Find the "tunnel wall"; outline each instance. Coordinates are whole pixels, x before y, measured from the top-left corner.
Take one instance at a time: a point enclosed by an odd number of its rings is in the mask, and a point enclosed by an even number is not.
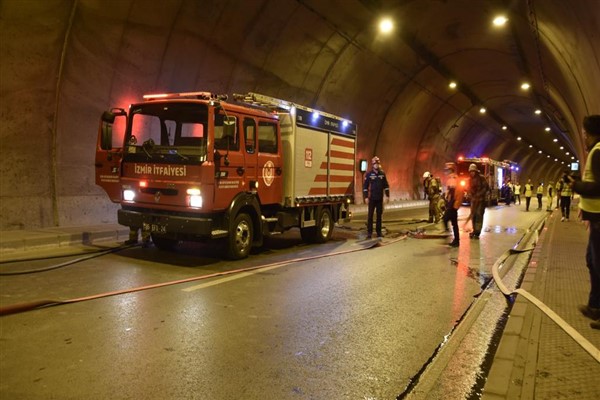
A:
[[[379,155],[390,178],[392,199],[420,198],[422,173],[427,170],[441,176],[443,163],[477,147],[483,153],[522,158],[536,180],[547,164],[510,147],[504,138],[477,122],[476,105],[462,94],[448,91],[446,78],[422,60],[400,37],[385,41],[375,35],[366,20],[375,17],[364,10],[361,2],[350,2],[341,10],[335,23],[323,19],[317,10],[325,5],[316,1],[231,1],[73,0],[8,0],[0,3],[1,105],[1,210],[0,230],[116,222],[116,207],[94,182],[94,157],[99,115],[110,107],[126,107],[146,93],[206,90],[221,93],[255,91],[316,108],[351,119],[358,124],[358,159]],[[592,46],[598,27],[586,27],[570,34],[566,42],[559,32],[541,37],[547,70],[562,76],[550,82],[559,94],[555,101],[570,118],[564,123],[573,131],[584,115],[598,109],[598,57],[578,64],[582,54],[596,54]],[[554,0],[544,16],[546,21],[560,21],[563,8]],[[360,198],[362,175],[357,171],[355,194]],[[584,50],[569,46],[571,42],[581,42]],[[579,138],[578,149],[584,152]]]

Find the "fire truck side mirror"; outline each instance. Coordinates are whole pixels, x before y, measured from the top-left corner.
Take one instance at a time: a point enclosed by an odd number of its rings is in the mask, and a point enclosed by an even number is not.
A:
[[[109,111],[103,112],[101,119],[101,134],[100,145],[102,150],[112,150],[112,128],[114,123],[117,116],[127,116],[125,110],[118,108],[114,108]]]

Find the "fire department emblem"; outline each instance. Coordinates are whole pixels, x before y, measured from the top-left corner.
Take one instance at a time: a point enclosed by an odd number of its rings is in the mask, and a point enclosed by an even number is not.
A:
[[[154,196],[154,199],[156,203],[160,202],[160,200],[162,193],[159,191],[157,191]]]
[[[273,182],[275,173],[275,167],[273,162],[269,160],[264,165],[262,170],[263,180],[266,186],[270,187]]]

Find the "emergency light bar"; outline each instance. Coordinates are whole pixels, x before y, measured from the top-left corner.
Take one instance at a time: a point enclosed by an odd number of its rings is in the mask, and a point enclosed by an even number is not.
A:
[[[153,94],[149,94],[143,95],[143,99],[147,101],[162,99],[173,98],[194,98],[202,100],[220,100],[225,101],[229,97],[225,94],[220,95],[209,92],[184,92],[182,93],[169,93]]]

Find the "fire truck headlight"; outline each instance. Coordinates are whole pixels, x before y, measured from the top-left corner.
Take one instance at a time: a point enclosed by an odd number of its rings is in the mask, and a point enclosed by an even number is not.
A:
[[[203,203],[203,201],[202,196],[198,195],[193,195],[189,197],[190,206],[196,208],[201,208]]]
[[[125,190],[123,190],[123,199],[126,201],[133,201],[135,197],[135,193],[133,190],[127,189]]]
[[[188,194],[189,202],[189,206],[192,207],[197,208],[201,208],[203,203],[203,201],[200,190],[199,188],[190,188],[185,192]]]

